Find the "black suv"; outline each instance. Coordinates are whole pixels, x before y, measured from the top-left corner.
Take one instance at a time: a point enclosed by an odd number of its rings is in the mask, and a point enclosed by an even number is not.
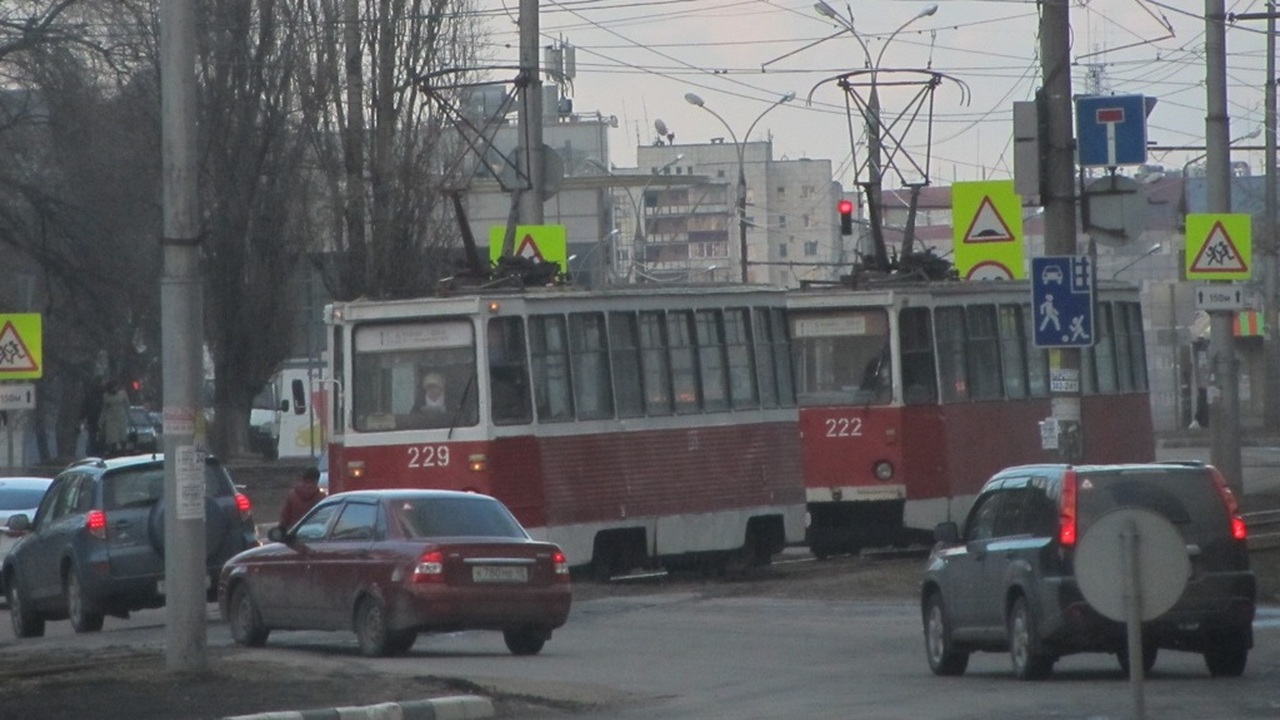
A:
[[[1181,597],[1167,613],[1143,624],[1143,669],[1150,670],[1160,647],[1202,653],[1212,676],[1239,676],[1244,670],[1251,644],[1257,580],[1249,568],[1245,524],[1238,513],[1237,501],[1219,471],[1200,462],[1085,466],[1035,465],[1006,468],[984,483],[961,530],[954,522],[939,523],[922,584],[921,606],[928,663],[935,675],[963,674],[973,651],[1009,651],[1015,675],[1026,680],[1047,677],[1058,657],[1079,652],[1116,653],[1123,671],[1129,668],[1125,625],[1105,618],[1086,602],[1076,583],[1073,565],[1077,541],[1102,514],[1119,507],[1149,509],[1171,522],[1185,541],[1192,571]]]
[[[105,614],[126,617],[130,611],[164,605],[164,459],[160,454],[79,461],[60,473],[44,495],[32,521],[24,513],[9,518],[9,530],[24,533],[0,565],[0,582],[7,597],[15,637],[37,637],[43,635],[46,620],[69,618],[76,633],[101,630]],[[216,581],[227,558],[259,543],[248,497],[238,492],[224,466],[210,456],[204,463],[206,544],[209,600],[216,600]]]

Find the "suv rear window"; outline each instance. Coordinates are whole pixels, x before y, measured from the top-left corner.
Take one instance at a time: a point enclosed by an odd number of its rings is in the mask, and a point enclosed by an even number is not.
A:
[[[103,478],[104,510],[143,506],[159,502],[163,497],[165,471],[163,464],[124,468],[105,474]],[[205,497],[227,497],[234,495],[234,486],[224,468],[220,464],[205,463]]]
[[[1078,478],[1078,510],[1082,532],[1102,514],[1118,506],[1138,507],[1157,513],[1185,531],[1190,528],[1205,530],[1215,529],[1228,522],[1223,502],[1211,476],[1206,470],[1197,468],[1143,468],[1139,469],[1081,472]]]

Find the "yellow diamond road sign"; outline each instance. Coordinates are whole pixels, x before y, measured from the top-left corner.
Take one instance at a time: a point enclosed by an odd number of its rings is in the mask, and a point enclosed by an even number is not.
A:
[[[42,316],[36,313],[0,314],[0,380],[24,380],[41,378],[43,373],[42,352]]]
[[[1186,215],[1186,275],[1188,279],[1215,280],[1244,280],[1250,278],[1252,269],[1251,216],[1245,213],[1226,213],[1212,214],[1202,213]]]
[[[970,280],[1017,279],[1025,276],[1021,197],[1014,192],[1012,180],[1001,181],[961,182],[952,184],[952,206],[954,253],[956,267],[961,276]]]

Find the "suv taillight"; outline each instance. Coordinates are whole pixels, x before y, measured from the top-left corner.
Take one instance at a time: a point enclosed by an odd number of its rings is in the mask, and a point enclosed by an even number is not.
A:
[[[250,499],[245,495],[241,493],[236,493],[235,498],[236,507],[239,512],[241,520],[249,522],[252,518],[252,505]]]
[[[91,536],[105,541],[107,524],[105,511],[100,510],[92,510],[85,515],[85,526]]]
[[[444,582],[444,553],[438,549],[423,553],[414,569],[412,579],[412,583],[439,583]]]
[[[1232,537],[1238,541],[1247,541],[1247,526],[1239,511],[1239,505],[1234,495],[1222,474],[1215,468],[1210,467],[1210,473],[1227,510],[1231,527]]]
[[[1063,475],[1060,503],[1059,530],[1058,539],[1061,546],[1067,548],[1073,548],[1077,542],[1078,536],[1077,507],[1077,473],[1073,470],[1067,470]]]

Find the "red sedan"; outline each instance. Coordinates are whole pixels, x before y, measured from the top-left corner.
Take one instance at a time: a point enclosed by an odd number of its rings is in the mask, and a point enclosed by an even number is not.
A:
[[[507,646],[514,655],[536,655],[554,630],[566,622],[572,601],[567,557],[556,544],[534,541],[502,503],[486,495],[436,490],[374,490],[341,493],[324,499],[291,529],[273,528],[267,536],[274,542],[239,553],[225,564],[218,587],[220,609],[238,644],[263,646],[272,630],[354,630],[363,655],[382,656],[406,653],[420,633],[484,629],[502,631]]]

